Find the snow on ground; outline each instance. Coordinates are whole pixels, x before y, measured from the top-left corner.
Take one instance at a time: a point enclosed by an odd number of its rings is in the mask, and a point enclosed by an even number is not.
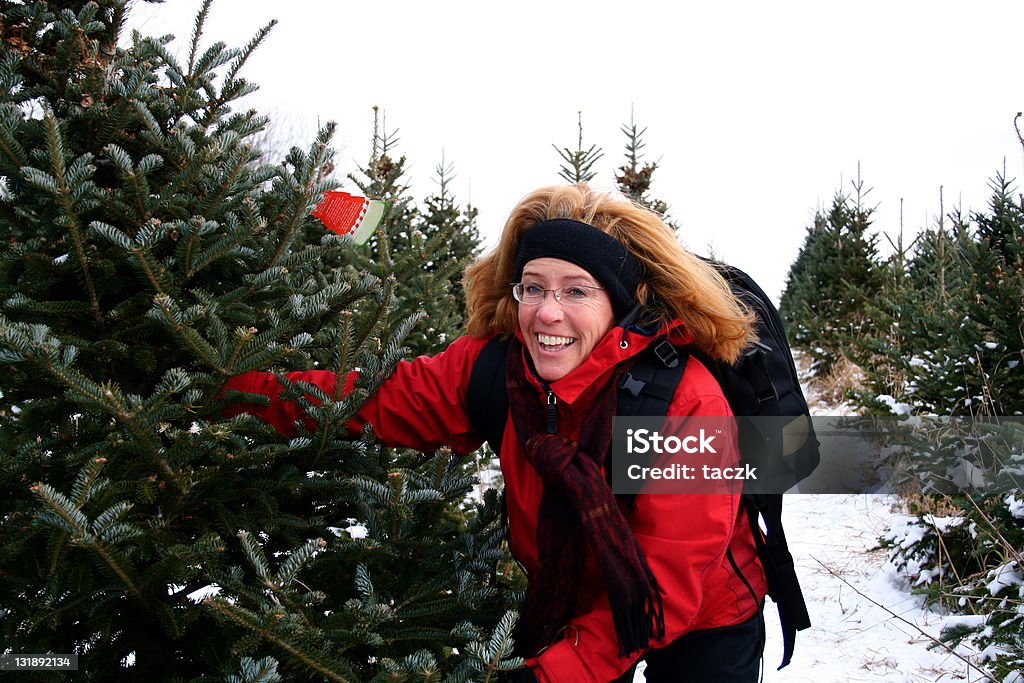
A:
[[[767,638],[764,680],[796,682],[857,681],[912,683],[931,681],[986,681],[982,674],[942,648],[928,649],[933,641],[927,636],[938,637],[944,619],[940,614],[921,609],[922,598],[910,594],[908,586],[887,561],[885,551],[877,548],[879,538],[900,514],[894,497],[874,494],[818,495],[792,494],[785,498],[784,523],[813,625],[798,634],[793,662],[781,671],[775,671],[782,658],[782,640],[775,606],[769,599],[766,609]],[[972,654],[965,648],[959,648],[960,655]]]

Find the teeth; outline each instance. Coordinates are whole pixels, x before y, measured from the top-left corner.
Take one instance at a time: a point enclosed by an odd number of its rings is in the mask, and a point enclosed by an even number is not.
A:
[[[542,334],[538,334],[537,336],[540,343],[546,346],[556,346],[567,345],[573,342],[574,338],[569,337],[551,336]]]

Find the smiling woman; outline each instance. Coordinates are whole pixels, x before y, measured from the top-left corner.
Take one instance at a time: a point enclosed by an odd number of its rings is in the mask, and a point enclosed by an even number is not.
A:
[[[468,384],[483,350],[499,337],[509,338],[504,374],[493,385],[507,396],[509,428],[492,445],[499,454],[505,485],[510,547],[530,579],[515,642],[528,667],[516,673],[521,681],[630,681],[634,665],[643,658],[648,682],[670,681],[683,669],[693,681],[757,681],[764,633],[761,611],[767,586],[738,492],[718,495],[642,494],[616,497],[606,476],[621,376],[646,352],[665,342],[693,348],[713,358],[734,360],[750,341],[751,317],[712,268],[682,249],[659,216],[624,199],[596,193],[585,184],[541,189],[528,195],[513,210],[495,250],[468,267],[465,279],[471,331],[434,356],[401,363],[347,427],[355,435],[369,425],[383,444],[429,451],[444,445],[465,453],[480,446],[487,426],[475,423]],[[719,384],[694,354],[688,354],[682,380],[670,389],[669,416],[732,417]],[[240,406],[287,432],[301,415],[294,403],[278,400],[278,380],[264,372],[237,377],[229,388],[272,396],[267,406]],[[337,378],[323,371],[290,375],[333,391]],[[739,463],[734,441],[723,436],[723,464]]]
[[[539,377],[549,382],[560,379],[580,365],[590,354],[596,344],[611,328],[615,318],[609,297],[586,270],[568,261],[547,257],[531,260],[526,266],[521,277],[525,300],[519,298],[519,323],[525,346],[534,362],[534,367]]]

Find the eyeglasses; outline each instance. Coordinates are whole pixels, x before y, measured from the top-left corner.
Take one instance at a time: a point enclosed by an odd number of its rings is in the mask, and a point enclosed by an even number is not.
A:
[[[512,292],[515,300],[526,305],[537,305],[543,302],[549,292],[553,294],[556,301],[565,306],[579,306],[596,301],[603,288],[583,285],[573,285],[552,289],[544,289],[539,284],[525,283],[513,283]]]

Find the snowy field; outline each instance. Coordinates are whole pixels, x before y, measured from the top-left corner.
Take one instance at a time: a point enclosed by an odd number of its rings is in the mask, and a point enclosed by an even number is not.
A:
[[[767,638],[764,681],[821,682],[828,681],[917,683],[921,682],[989,680],[943,648],[928,648],[940,631],[945,617],[921,609],[921,598],[910,594],[908,586],[887,562],[885,550],[877,549],[878,541],[895,517],[901,517],[891,497],[879,495],[787,495],[785,499],[784,523],[813,624],[812,628],[799,633],[792,663],[780,672],[775,670],[782,658],[782,642],[777,613],[771,600],[766,608]],[[973,654],[962,647],[958,652],[963,655]]]

